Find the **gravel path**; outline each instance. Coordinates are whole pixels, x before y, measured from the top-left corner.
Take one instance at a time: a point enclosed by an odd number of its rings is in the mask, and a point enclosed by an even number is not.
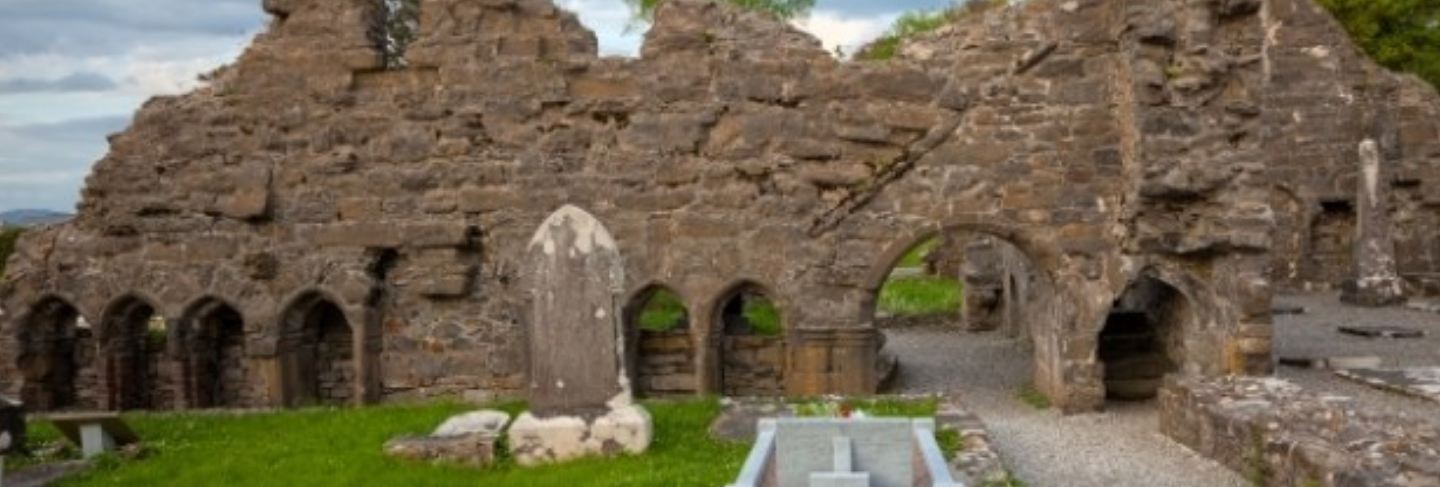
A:
[[[1016,391],[1030,380],[1031,354],[1014,341],[990,334],[971,334],[934,328],[887,330],[889,348],[903,358],[895,388],[900,392],[942,392],[956,396],[988,425],[997,450],[1015,475],[1032,487],[1223,487],[1248,485],[1241,477],[1215,463],[1194,454],[1158,433],[1156,408],[1150,403],[1128,404],[1110,408],[1106,413],[1062,416],[1052,410],[1039,411],[1016,399]]]
[[[1373,309],[1343,305],[1334,293],[1275,296],[1276,305],[1304,306],[1307,312],[1297,315],[1282,315],[1275,318],[1275,351],[1277,356],[1316,358],[1343,356],[1379,356],[1384,367],[1423,366],[1440,366],[1440,315],[1398,307]],[[1366,409],[1422,418],[1440,418],[1440,403],[1380,390],[1336,376],[1331,371],[1279,367],[1277,376],[1296,382],[1307,389],[1351,397]],[[1335,329],[1342,325],[1379,326],[1399,326],[1424,330],[1428,335],[1419,339],[1371,339],[1340,334]]]

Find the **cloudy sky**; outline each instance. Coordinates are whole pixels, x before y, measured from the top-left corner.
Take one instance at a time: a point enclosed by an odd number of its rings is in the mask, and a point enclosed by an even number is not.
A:
[[[72,211],[88,168],[106,151],[105,135],[125,129],[134,110],[151,95],[182,93],[194,87],[196,76],[235,59],[267,20],[258,0],[0,0],[0,209],[35,208]],[[796,23],[821,38],[828,47],[843,46],[847,52],[882,33],[902,11],[943,6],[951,0],[820,0],[809,17]],[[603,54],[636,55],[644,28],[630,25],[630,12],[622,0],[555,0],[558,4],[579,14],[582,22],[597,32]]]

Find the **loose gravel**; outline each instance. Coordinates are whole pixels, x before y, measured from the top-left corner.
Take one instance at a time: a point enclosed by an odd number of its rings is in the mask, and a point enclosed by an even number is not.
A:
[[[942,392],[956,397],[986,423],[997,450],[1016,477],[1034,487],[1238,487],[1248,485],[1243,478],[1216,463],[1203,458],[1158,433],[1158,412],[1153,403],[1118,404],[1103,413],[1063,416],[1052,410],[1038,410],[1018,399],[1018,391],[1030,382],[1032,353],[1013,340],[990,334],[970,334],[944,328],[918,328],[886,331],[889,338],[887,347],[901,357],[901,368],[894,387],[900,392]]]
[[[1111,403],[1103,413],[1063,416],[1052,410],[1038,410],[1018,399],[1018,392],[1030,382],[1032,353],[1017,341],[994,334],[969,334],[950,328],[928,327],[887,330],[889,350],[901,358],[901,369],[894,385],[896,392],[917,393],[940,392],[957,397],[987,424],[996,447],[1015,476],[1034,487],[1234,487],[1250,485],[1239,475],[1158,434],[1158,410],[1154,403]],[[1303,314],[1275,316],[1275,351],[1277,356],[1312,358],[1378,356],[1386,367],[1440,365],[1440,315],[1400,307],[1373,309],[1342,305],[1334,294],[1276,295],[1276,306],[1304,306]],[[1276,374],[1315,392],[1351,397],[1366,409],[1421,418],[1440,418],[1440,403],[1384,391],[1335,376],[1331,371],[1280,367]],[[1339,325],[1400,326],[1424,330],[1427,335],[1420,339],[1370,339],[1338,334]]]

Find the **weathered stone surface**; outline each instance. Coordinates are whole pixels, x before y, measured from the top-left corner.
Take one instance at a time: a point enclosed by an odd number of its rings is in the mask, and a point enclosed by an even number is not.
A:
[[[511,424],[507,434],[509,448],[517,463],[524,466],[536,466],[590,456],[612,456],[624,453],[637,454],[647,450],[653,436],[653,425],[649,412],[637,405],[624,405],[607,410],[603,415],[590,417],[558,415],[540,417],[524,412]]]
[[[1161,430],[1166,435],[1205,456],[1249,476],[1256,484],[1296,486],[1311,485],[1401,486],[1440,485],[1440,430],[1428,420],[1381,415],[1361,409],[1345,398],[1312,394],[1284,380],[1232,378],[1205,380],[1182,378],[1168,381],[1161,395]]]
[[[450,417],[431,434],[435,437],[461,436],[475,434],[481,434],[492,437],[496,437],[503,432],[510,421],[510,415],[502,411],[490,410],[481,410]]]
[[[397,438],[389,441],[383,447],[386,454],[393,457],[416,461],[451,463],[475,467],[484,467],[495,463],[496,443],[498,436],[486,433],[472,433],[460,435]]]
[[[1434,401],[1440,402],[1440,367],[1381,368],[1377,366],[1339,369],[1335,371],[1337,375],[1379,388]]]
[[[531,408],[542,416],[600,409],[609,402],[629,403],[631,392],[625,372],[618,366],[624,354],[621,316],[617,299],[624,291],[624,266],[616,242],[604,225],[586,212],[573,206],[564,206],[545,220],[532,238],[527,249],[533,320],[529,334],[530,385],[528,395]]]
[[[1347,278],[1354,254],[1356,146],[1371,137],[1396,177],[1378,187],[1394,212],[1391,233],[1401,277],[1440,272],[1435,236],[1439,104],[1433,89],[1366,62],[1313,0],[1235,1],[1036,2],[975,16],[916,41],[887,63],[840,62],[803,32],[756,12],[693,0],[664,1],[638,59],[599,58],[594,37],[570,14],[546,1],[428,0],[404,69],[386,69],[373,38],[374,1],[265,2],[279,21],[202,90],[147,102],[88,177],[76,221],[26,235],[0,289],[0,393],[60,388],[39,356],[72,358],[75,407],[104,407],[123,382],[105,381],[121,310],[144,300],[159,319],[186,329],[197,325],[196,303],[224,300],[243,318],[243,383],[236,406],[285,405],[297,384],[323,379],[334,399],[360,401],[478,391],[519,396],[535,381],[526,366],[527,335],[539,326],[525,279],[535,226],[562,205],[582,206],[611,229],[625,272],[612,296],[661,282],[695,308],[721,301],[730,284],[749,280],[773,292],[787,331],[771,347],[741,347],[727,374],[714,309],[689,309],[695,319],[690,363],[666,363],[656,383],[696,392],[865,393],[877,388],[873,303],[891,262],[923,232],[981,231],[1013,245],[1034,271],[1024,299],[1004,305],[1036,345],[1036,386],[1066,411],[1094,409],[1104,396],[1094,338],[1113,302],[1140,273],[1152,268],[1196,302],[1183,335],[1185,369],[1208,373],[1265,373],[1270,342],[1242,331],[1268,327],[1271,286],[1331,286]],[[336,367],[299,368],[311,298],[333,301],[351,342],[332,341]],[[151,408],[199,407],[179,356],[146,353]],[[50,339],[59,319],[43,310],[58,300],[95,327],[71,341]],[[617,393],[619,380],[581,381],[605,386],[583,396]]]

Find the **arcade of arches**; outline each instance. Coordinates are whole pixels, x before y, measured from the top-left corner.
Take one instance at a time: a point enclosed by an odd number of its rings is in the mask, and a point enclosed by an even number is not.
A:
[[[75,220],[25,234],[0,286],[0,392],[46,408],[263,407],[454,395],[520,395],[526,392],[535,299],[526,283],[528,246],[536,228],[560,207],[583,208],[612,233],[624,278],[606,280],[618,311],[599,318],[627,324],[625,371],[641,395],[876,393],[893,364],[884,351],[884,288],[904,255],[925,239],[957,232],[969,264],[935,260],[929,271],[960,282],[960,322],[1026,338],[1036,387],[1064,411],[1094,410],[1112,396],[1146,396],[1159,373],[1266,374],[1271,366],[1271,292],[1304,285],[1340,287],[1375,262],[1398,262],[1408,291],[1440,272],[1439,235],[1395,228],[1434,228],[1440,203],[1440,99],[1431,88],[1387,73],[1360,57],[1312,0],[1230,1],[1024,2],[915,41],[883,64],[839,61],[813,38],[776,19],[698,0],[664,1],[636,60],[599,56],[594,34],[549,0],[427,0],[415,37],[404,52],[386,52],[372,42],[375,9],[353,0],[264,3],[280,21],[204,89],[146,103],[92,169]],[[1357,191],[1361,152],[1383,158],[1373,191]],[[1135,283],[1140,269],[1155,269],[1165,286]],[[582,344],[559,343],[556,355],[588,352]],[[1334,107],[1365,116],[1337,123]],[[1300,211],[1281,219],[1272,208],[1286,205]]]

